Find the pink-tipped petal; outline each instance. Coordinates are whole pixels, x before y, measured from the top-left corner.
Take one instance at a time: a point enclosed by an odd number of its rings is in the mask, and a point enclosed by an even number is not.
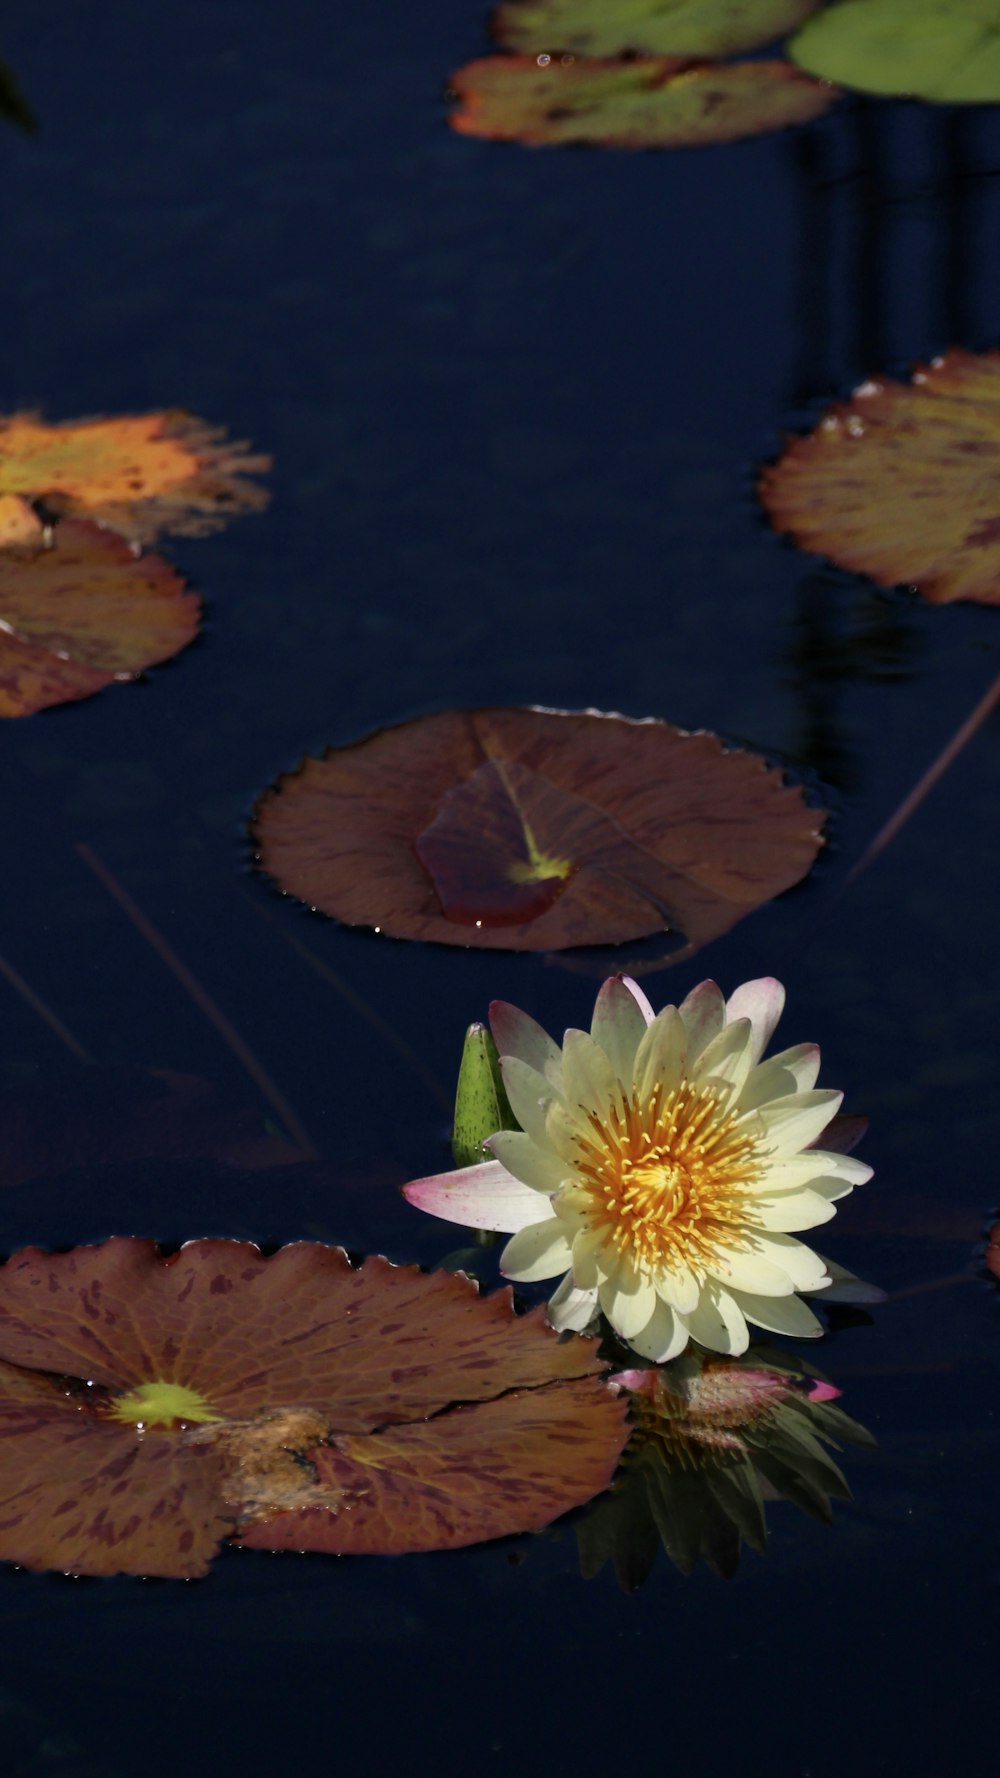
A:
[[[718,985],[711,979],[697,984],[682,1001],[678,1010],[686,1031],[689,1062],[693,1062],[704,1048],[723,1028],[726,1021],[726,1007],[724,998]]]
[[[561,1067],[561,1053],[558,1045],[532,1017],[513,1005],[501,1000],[491,1002],[489,1013],[490,1028],[500,1056],[514,1056],[543,1075],[554,1067],[557,1081]]]
[[[785,991],[783,985],[773,977],[764,977],[743,984],[737,988],[727,1003],[726,1010],[727,1023],[747,1017],[753,1029],[753,1058],[756,1063],[763,1054],[779,1021],[785,1002]]]
[[[447,1221],[470,1227],[512,1233],[551,1216],[549,1199],[514,1177],[497,1160],[410,1181],[402,1188],[404,1197],[417,1208]]]
[[[638,990],[627,978],[617,976],[605,981],[598,994],[591,1026],[591,1036],[604,1052],[617,1078],[624,1084],[630,1084],[636,1051],[647,1026],[652,1020],[652,1010],[643,995],[644,1008],[636,997]]]
[[[652,1022],[654,1015],[654,1010],[648,998],[637,982],[629,976],[621,976],[621,981],[635,1001],[643,1015],[644,1020],[647,1025]]]
[[[812,1383],[807,1392],[807,1399],[816,1402],[822,1402],[836,1400],[843,1392],[830,1383],[816,1379]]]

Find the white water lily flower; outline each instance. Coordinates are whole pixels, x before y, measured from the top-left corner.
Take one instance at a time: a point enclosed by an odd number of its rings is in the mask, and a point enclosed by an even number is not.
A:
[[[702,982],[682,1002],[655,1015],[638,984],[620,975],[604,983],[597,999],[590,1033],[567,1030],[562,1049],[526,1014],[503,1002],[494,1003],[490,1016],[509,1100],[522,1129],[497,1133],[486,1142],[495,1160],[413,1182],[403,1189],[410,1202],[448,1220],[513,1233],[500,1258],[505,1276],[526,1283],[564,1275],[549,1303],[549,1318],[557,1328],[583,1329],[600,1308],[623,1341],[656,1363],[674,1358],[692,1339],[709,1350],[739,1355],[749,1346],[748,1323],[774,1332],[814,1338],[823,1327],[797,1292],[817,1293],[832,1282],[824,1261],[792,1235],[831,1219],[835,1201],[871,1176],[871,1169],[848,1156],[812,1147],[842,1101],[839,1092],[814,1090],[820,1051],[806,1043],[761,1060],[782,1011],[785,991],[773,977],[745,983],[726,1002],[715,982]]]

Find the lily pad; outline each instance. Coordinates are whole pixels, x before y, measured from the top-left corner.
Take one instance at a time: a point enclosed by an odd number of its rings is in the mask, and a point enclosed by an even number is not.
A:
[[[364,924],[393,935],[465,946],[535,950],[618,943],[665,931],[682,931],[693,949],[722,934],[761,903],[802,879],[817,855],[825,817],[756,754],[726,748],[709,732],[689,733],[656,720],[634,721],[617,715],[500,708],[438,714],[377,732],[364,741],[303,762],[260,799],[252,825],[259,861],[279,887],[348,924]]]
[[[181,411],[162,412],[48,424],[32,413],[0,419],[0,496],[41,502],[52,515],[79,515],[94,518],[135,540],[147,542],[162,532],[200,534],[222,527],[235,513],[264,507],[268,493],[248,477],[268,470],[270,458],[251,454],[245,442],[228,441],[224,433]]]
[[[459,133],[538,146],[589,143],[606,147],[636,149],[686,147],[726,142],[810,121],[825,112],[840,96],[835,88],[811,79],[784,61],[752,61],[730,65],[694,64],[682,58],[657,56],[637,60],[597,59],[541,62],[534,56],[502,55],[474,60],[449,77],[448,87],[461,103],[449,116],[451,127]]]
[[[354,1268],[340,1249],[300,1242],[265,1258],[252,1244],[202,1239],[165,1258],[150,1241],[117,1238],[59,1255],[24,1249],[0,1269],[0,1556],[27,1566],[84,1574],[138,1573],[189,1578],[203,1573],[225,1537],[267,1548],[401,1551],[455,1546],[542,1526],[607,1485],[626,1437],[624,1398],[606,1384],[593,1340],[560,1341],[538,1311],[518,1317],[508,1290],[483,1299],[462,1274],[420,1272],[375,1257]]]
[[[625,52],[662,55],[720,57],[754,49],[796,29],[818,6],[821,0],[507,0],[491,15],[491,33],[503,47],[520,53],[565,52],[592,57],[613,56]]]
[[[911,584],[930,602],[970,601],[1000,604],[1000,352],[976,354],[955,348],[914,373],[909,385],[878,377],[861,385],[850,400],[832,407],[812,433],[794,440],[760,478],[760,496],[775,528],[791,534],[801,547],[827,556],[844,568],[864,573],[881,585]]]
[[[150,666],[172,657],[188,644],[199,630],[201,605],[177,572],[157,555],[139,553],[128,541],[92,522],[69,521],[56,527],[51,542],[0,550],[0,717],[23,716],[49,706],[87,697],[118,680],[133,680]]]
[[[997,0],[839,0],[805,24],[788,46],[794,61],[813,75],[872,93],[915,97],[946,103],[1000,102],[1000,5]]]

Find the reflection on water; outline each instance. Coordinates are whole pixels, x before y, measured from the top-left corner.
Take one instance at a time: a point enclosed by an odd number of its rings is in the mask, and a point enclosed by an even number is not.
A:
[[[610,1559],[623,1589],[633,1591],[649,1576],[659,1544],[683,1573],[690,1573],[700,1556],[719,1577],[730,1578],[737,1569],[741,1541],[762,1554],[766,1546],[765,1500],[788,1499],[816,1520],[831,1522],[831,1500],[851,1498],[847,1482],[824,1445],[874,1445],[873,1436],[832,1402],[840,1391],[806,1373],[796,1362],[763,1346],[756,1346],[737,1359],[690,1352],[667,1368],[621,1373],[619,1380],[630,1388],[634,1429],[624,1457],[622,1473],[609,1492],[582,1514],[577,1526],[582,1571],[589,1579]]]

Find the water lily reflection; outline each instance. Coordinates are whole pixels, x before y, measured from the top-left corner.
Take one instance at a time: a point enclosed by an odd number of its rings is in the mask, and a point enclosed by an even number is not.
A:
[[[667,1367],[624,1371],[614,1380],[631,1392],[632,1435],[613,1489],[586,1510],[577,1527],[581,1569],[589,1579],[610,1559],[623,1589],[631,1592],[647,1578],[660,1543],[681,1571],[688,1574],[701,1556],[715,1573],[727,1579],[736,1571],[741,1542],[762,1553],[767,1540],[764,1501],[785,1498],[819,1521],[831,1522],[831,1500],[851,1498],[847,1482],[825,1446],[845,1442],[872,1447],[874,1438],[832,1402],[840,1391],[804,1374],[761,1347],[738,1359],[690,1352]]]

